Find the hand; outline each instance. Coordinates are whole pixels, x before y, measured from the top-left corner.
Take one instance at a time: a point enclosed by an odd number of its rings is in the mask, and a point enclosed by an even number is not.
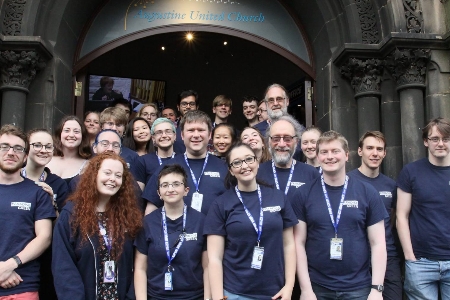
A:
[[[382,300],[383,298],[382,293],[374,289],[371,289],[371,291],[367,299],[370,300]]]
[[[23,280],[14,270],[9,277],[10,278],[8,278],[0,284],[1,287],[5,289],[12,288],[20,284]]]
[[[17,266],[17,263],[11,258],[6,261],[1,261],[0,264],[0,283],[2,283],[8,279],[14,271]]]
[[[291,299],[292,291],[293,288],[291,287],[284,286],[277,294],[272,297],[273,300],[281,299],[284,300],[289,300]]]
[[[49,185],[44,182],[35,182],[35,184],[41,187],[42,187],[42,189],[50,195],[53,202],[53,197],[54,195],[53,190]]]
[[[312,289],[310,290],[306,290],[301,292],[300,300],[317,300],[317,298]]]

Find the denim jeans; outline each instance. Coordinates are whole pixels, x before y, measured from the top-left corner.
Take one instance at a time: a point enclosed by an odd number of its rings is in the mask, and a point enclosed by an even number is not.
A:
[[[450,261],[445,261],[429,260],[425,258],[421,258],[416,261],[405,261],[405,284],[404,289],[408,299],[415,300],[438,300],[438,290],[440,289],[442,299],[450,299]]]
[[[361,288],[356,290],[347,292],[331,290],[314,283],[312,283],[312,289],[316,296],[317,300],[366,300],[371,291],[371,286]]]
[[[255,298],[251,298],[236,294],[231,293],[225,290],[224,291],[224,296],[226,296],[228,297],[227,300],[256,300]]]

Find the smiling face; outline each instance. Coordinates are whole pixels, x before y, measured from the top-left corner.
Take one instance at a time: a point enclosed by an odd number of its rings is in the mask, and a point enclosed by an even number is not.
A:
[[[241,132],[241,141],[246,144],[250,146],[253,150],[262,150],[263,146],[263,142],[260,136],[256,130],[252,128],[248,128]]]
[[[214,147],[217,152],[221,155],[225,154],[228,150],[230,147],[232,143],[232,137],[229,128],[224,126],[221,126],[214,131],[213,142]]]
[[[196,157],[203,156],[206,152],[208,144],[210,138],[210,134],[207,123],[203,122],[193,122],[189,123],[185,123],[184,128],[182,132],[182,138],[186,147],[186,151],[191,155]]]
[[[61,133],[61,142],[63,147],[70,149],[76,148],[81,144],[82,140],[82,133],[80,124],[76,121],[74,120],[69,120],[64,123],[63,129]]]
[[[284,120],[280,120],[272,125],[270,128],[270,136],[269,141],[270,145],[269,149],[271,153],[273,160],[277,166],[283,166],[289,164],[291,161],[297,146],[298,138],[296,137],[287,143],[284,138],[277,142],[275,140],[276,137],[282,137],[287,136],[292,137],[296,135],[295,130],[292,124]]]
[[[165,108],[162,112],[162,116],[166,118],[167,118],[173,122],[177,121],[176,120],[176,114],[174,110],[170,108]]]
[[[258,109],[257,101],[253,101],[247,102],[249,101],[244,101],[243,104],[243,113],[245,117],[248,121],[252,121],[257,117],[257,113]]]
[[[424,141],[424,145],[428,148],[429,160],[433,163],[445,159],[449,156],[450,152],[450,142],[443,142],[442,139],[444,137],[438,130],[436,126],[434,126],[429,130],[428,135],[428,139]],[[436,138],[440,140],[436,143],[429,139],[433,139]]]
[[[306,158],[310,160],[314,160],[315,159],[317,155],[316,150],[316,143],[320,136],[320,133],[316,130],[307,130],[309,131],[304,131],[301,138],[301,147],[302,151]]]
[[[256,176],[259,166],[257,159],[252,163],[241,162],[243,163],[240,167],[236,167],[232,166],[228,168],[231,175],[235,176],[238,182],[242,184],[247,184],[256,181]],[[236,161],[240,161],[244,160],[249,157],[254,157],[255,155],[253,151],[244,146],[239,146],[230,151],[229,158],[230,164]]]
[[[28,156],[28,161],[37,166],[44,166],[48,164],[51,160],[53,156],[53,150],[49,150],[43,146],[40,150],[35,150],[33,144],[35,145],[40,144],[44,146],[53,146],[53,140],[51,135],[45,132],[35,132],[29,137],[30,148]]]
[[[173,131],[173,127],[170,123],[166,122],[162,122],[155,126],[154,127],[154,135],[152,136],[153,142],[154,145],[159,149],[164,149],[166,150],[173,146],[174,142],[175,142],[176,138],[175,132]]]
[[[139,116],[147,120],[151,126],[153,123],[157,118],[157,113],[156,109],[152,106],[145,106],[141,111]]]
[[[286,95],[282,88],[277,87],[273,87],[268,90],[266,95],[265,97],[267,104],[267,110],[268,116],[271,118],[278,118],[287,113],[287,107],[289,104],[289,100]]]
[[[181,202],[183,201],[183,197],[187,195],[189,191],[189,187],[185,186],[185,183],[175,188],[172,184],[183,183],[183,175],[175,173],[171,173],[160,177],[159,183],[158,192],[159,196],[165,203],[169,203],[171,204]],[[160,186],[165,183],[171,184],[166,188]]]
[[[114,147],[113,144],[117,144],[121,145],[121,140],[119,136],[115,133],[110,131],[108,131],[101,133],[98,137],[98,143],[93,145],[93,149],[94,153],[99,154],[100,154],[107,151],[114,152],[115,154],[119,155],[121,151],[121,148]],[[102,142],[103,141],[108,141],[109,145],[108,146],[104,146]]]
[[[119,190],[122,184],[123,176],[123,171],[124,171],[122,163],[120,161],[112,159],[105,159],[102,163],[98,172],[96,180],[98,193],[100,198],[107,199],[116,194]]]
[[[85,126],[88,133],[92,136],[96,136],[100,130],[99,115],[96,113],[89,113],[86,117],[84,123]]]
[[[318,159],[322,168],[323,172],[331,175],[336,174],[341,172],[341,173],[345,174],[345,165],[348,160],[348,152],[345,152],[341,142],[337,140],[332,140],[328,142],[324,142],[318,145],[319,149],[318,154]]]
[[[142,120],[137,120],[133,125],[133,138],[135,142],[139,144],[146,143],[151,139],[150,128],[146,122]]]
[[[223,120],[226,120],[231,113],[231,108],[229,104],[226,104],[224,103],[213,107],[213,113],[217,115],[216,116]]]
[[[14,152],[12,148],[7,151],[0,151],[1,158],[0,161],[0,170],[7,174],[13,174],[20,170],[27,158],[27,155],[23,152]],[[16,145],[20,146],[25,147],[25,143],[22,139],[15,135],[3,134],[0,138],[0,144],[6,144],[10,146],[16,146]]]
[[[258,108],[258,121],[261,122],[267,120],[269,117],[267,111],[267,106],[266,102],[261,102],[261,103]]]
[[[185,98],[184,98],[181,100],[179,106],[178,104],[178,109],[182,117],[183,116],[187,113],[185,112],[187,112],[191,110],[197,110],[198,108],[197,104],[194,96],[189,96]]]
[[[362,160],[362,166],[369,169],[374,170],[380,167],[383,160],[386,155],[385,145],[383,141],[374,137],[370,136],[364,139],[362,149],[358,147],[358,154]]]

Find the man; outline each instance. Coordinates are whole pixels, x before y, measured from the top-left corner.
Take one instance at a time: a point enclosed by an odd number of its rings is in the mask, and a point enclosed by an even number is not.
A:
[[[162,111],[162,117],[166,118],[170,120],[177,126],[177,114],[175,110],[173,108],[169,107],[165,107]]]
[[[258,105],[258,121],[261,122],[268,120],[267,105],[265,101],[263,100],[261,100]]]
[[[261,164],[258,173],[258,178],[282,191],[287,195],[291,196],[296,190],[309,188],[310,182],[319,176],[319,172],[312,166],[296,161],[293,157],[296,150],[302,127],[292,116],[283,116],[278,119],[270,126],[268,134],[268,147],[273,160]]]
[[[386,143],[384,135],[378,131],[368,131],[360,138],[359,143],[358,154],[361,158],[361,167],[348,173],[349,177],[364,181],[372,185],[377,190],[383,202],[389,217],[384,219],[385,231],[385,236],[387,251],[387,264],[384,283],[383,299],[395,300],[402,299],[402,287],[400,263],[393,236],[390,216],[395,215],[396,193],[397,187],[395,181],[381,173],[380,172],[380,166],[386,155]]]
[[[224,162],[220,159],[207,153],[207,147],[210,137],[212,129],[212,124],[208,115],[202,111],[195,110],[186,113],[182,119],[179,126],[186,149],[185,153],[177,155],[174,158],[164,162],[154,173],[145,187],[142,197],[148,201],[146,214],[164,205],[157,193],[158,174],[164,164],[180,164],[186,171],[188,175],[188,184],[190,189],[188,194],[184,199],[186,204],[206,215],[210,206],[215,200],[220,195],[225,191],[224,180],[228,170]]]
[[[111,103],[109,107],[114,107],[122,109],[125,112],[127,120],[127,123],[130,117],[131,112],[133,111],[131,102],[123,98],[120,98],[116,99]]]
[[[242,101],[243,107],[243,113],[247,121],[248,127],[252,127],[260,122],[258,119],[258,98],[254,96],[245,96]]]
[[[383,282],[386,265],[386,249],[384,229],[384,218],[388,216],[379,195],[373,187],[361,181],[346,176],[345,165],[348,160],[348,142],[342,135],[334,131],[328,131],[321,136],[317,143],[318,156],[323,172],[322,176],[314,181],[308,189],[300,189],[290,200],[300,222],[294,229],[297,255],[297,272],[303,299],[370,299],[382,299]],[[372,277],[370,273],[370,261],[372,265]]]
[[[228,118],[231,114],[232,110],[232,100],[228,97],[224,95],[219,95],[214,98],[212,105],[213,107],[213,112],[215,116],[213,126],[214,128],[217,124],[226,123],[227,123],[228,119]]]
[[[153,144],[157,149],[156,152],[146,154],[138,158],[135,164],[134,176],[142,190],[144,190],[145,186],[157,168],[164,162],[171,159],[175,156],[175,152],[173,150],[173,146],[176,139],[176,129],[172,121],[166,118],[157,118],[151,128],[151,132]]]
[[[4,125],[0,130],[0,193],[1,197],[0,206],[0,223],[2,227],[0,235],[0,299],[35,300],[39,299],[38,293],[39,285],[39,256],[50,246],[52,233],[52,221],[56,216],[52,203],[53,201],[47,192],[30,180],[21,177],[20,171],[27,157],[28,147],[25,134],[19,129],[12,125]]]
[[[272,122],[274,120],[284,115],[287,115],[287,108],[289,104],[289,99],[287,90],[282,86],[278,84],[271,84],[266,90],[264,100],[267,106],[268,120],[259,123],[253,126],[256,128],[265,136],[266,131]]]
[[[179,125],[181,121],[185,114],[189,111],[198,109],[198,95],[196,91],[191,90],[187,90],[180,93],[178,97],[178,103],[177,108],[180,114],[179,122],[177,127],[176,134],[176,140],[174,144],[174,151],[177,153],[184,153],[186,149],[181,137],[181,130]]]
[[[404,254],[405,260],[405,284],[404,289],[408,299],[424,299],[431,300],[438,299],[438,290],[440,289],[441,299],[450,299],[450,228],[449,224],[450,208],[449,202],[450,196],[450,120],[440,117],[430,121],[422,131],[424,144],[428,149],[428,157],[406,165],[400,173],[397,180],[398,189],[397,212],[397,230]]]

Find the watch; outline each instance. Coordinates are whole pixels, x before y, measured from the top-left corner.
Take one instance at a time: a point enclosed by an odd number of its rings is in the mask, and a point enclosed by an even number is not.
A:
[[[384,286],[382,285],[371,285],[371,288],[377,290],[379,292],[383,292],[384,290]]]
[[[22,262],[20,258],[16,255],[12,257],[16,263],[17,263],[18,267],[22,265]]]

